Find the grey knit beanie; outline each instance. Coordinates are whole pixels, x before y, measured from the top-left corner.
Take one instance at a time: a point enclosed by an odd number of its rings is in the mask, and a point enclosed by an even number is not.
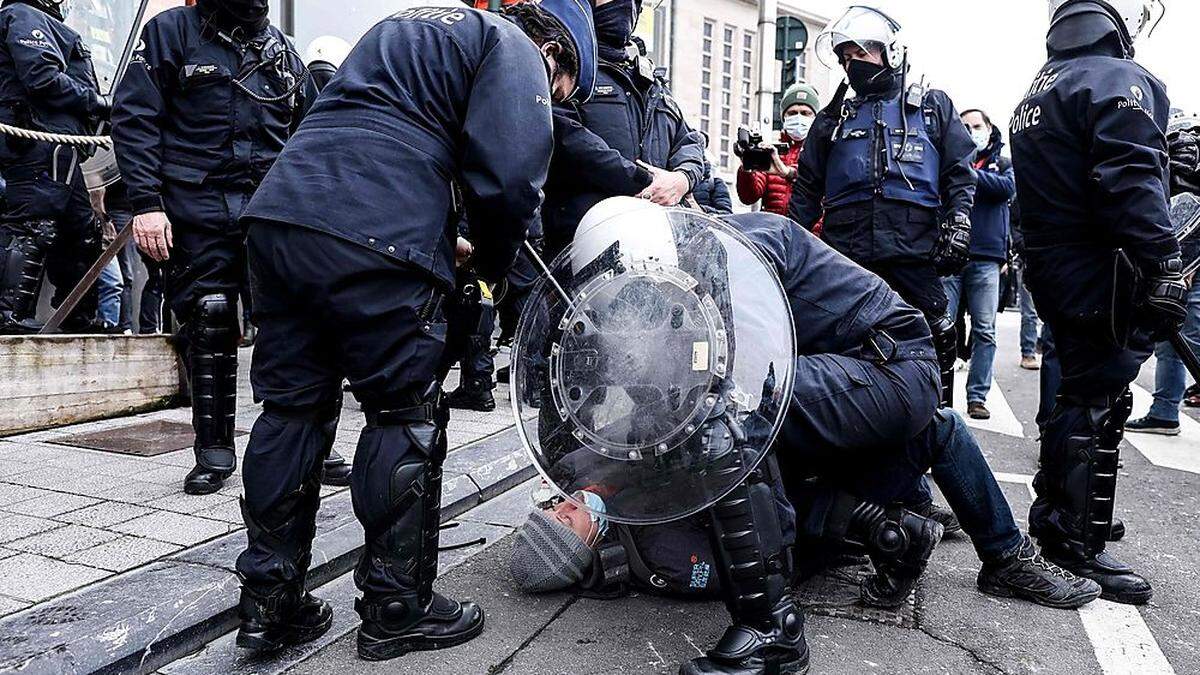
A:
[[[510,571],[519,588],[531,594],[561,590],[581,582],[592,564],[593,552],[575,532],[555,520],[550,513],[540,510],[534,510],[517,536],[510,561]]]

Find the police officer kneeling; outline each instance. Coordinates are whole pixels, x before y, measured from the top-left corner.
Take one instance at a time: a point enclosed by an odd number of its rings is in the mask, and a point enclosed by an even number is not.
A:
[[[251,375],[255,396],[265,403],[245,453],[243,510],[250,542],[236,563],[242,587],[238,645],[262,651],[317,638],[331,626],[331,606],[304,591],[319,500],[320,456],[331,435],[328,421],[336,416],[344,377],[365,411],[367,423],[360,436],[351,483],[355,513],[365,530],[366,544],[354,577],[360,591],[358,653],[368,660],[389,659],[413,650],[439,649],[466,642],[482,632],[485,614],[475,603],[453,601],[434,592],[438,555],[439,505],[448,416],[435,375],[448,335],[443,306],[454,282],[456,226],[464,208],[478,252],[471,263],[482,279],[495,282],[504,276],[537,213],[553,145],[551,101],[589,96],[594,80],[594,44],[590,14],[580,0],[545,0],[515,5],[498,15],[463,7],[412,7],[384,20],[365,35],[332,78],[248,206],[249,256],[259,334]]]
[[[1027,282],[1041,315],[1054,335],[1062,373],[1056,404],[1042,436],[1041,467],[1033,483],[1037,496],[1030,512],[1030,529],[1049,561],[1101,584],[1104,599],[1133,604],[1148,603],[1153,591],[1146,580],[1104,550],[1112,528],[1120,443],[1133,401],[1129,386],[1153,349],[1154,335],[1178,330],[1186,315],[1187,286],[1183,283],[1180,248],[1172,229],[1168,206],[1168,148],[1166,134],[1170,106],[1162,83],[1133,60],[1133,42],[1150,23],[1152,0],[1050,0],[1052,21],[1047,40],[1049,57],[1014,116],[1011,127],[1014,164],[1026,251]]]

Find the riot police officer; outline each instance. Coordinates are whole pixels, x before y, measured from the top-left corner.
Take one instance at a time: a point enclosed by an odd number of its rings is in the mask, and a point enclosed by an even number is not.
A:
[[[113,139],[134,216],[134,235],[141,250],[156,261],[167,261],[167,300],[182,326],[181,335],[191,387],[196,464],[184,480],[187,494],[207,494],[219,490],[236,465],[233,443],[239,333],[237,301],[246,284],[245,233],[237,219],[315,95],[304,68],[285,36],[268,22],[266,0],[201,0],[196,6],[171,9],[148,21],[115,98]],[[331,451],[330,482],[346,485],[348,465]]]
[[[899,24],[878,10],[856,5],[818,37],[817,53],[829,67],[843,67],[856,96],[847,100],[845,87],[814,121],[797,167],[788,171],[795,180],[789,216],[810,230],[825,212],[822,239],[852,260],[880,276],[907,301],[922,312],[932,328],[942,370],[944,403],[951,403],[957,336],[940,276],[958,272],[967,263],[975,180],[970,164],[976,149],[946,93],[917,84],[906,86],[907,50],[898,36]]]
[[[688,126],[661,73],[657,72],[633,34],[641,12],[642,0],[601,0],[596,3],[595,18],[599,63],[595,97],[587,104],[555,107],[555,151],[547,184],[543,223],[547,259],[551,259],[570,241],[583,215],[598,202],[613,196],[643,196],[666,206],[676,206],[705,177],[703,137]]]
[[[1168,207],[1168,99],[1162,83],[1132,60],[1135,40],[1150,23],[1153,0],[1051,0],[1052,21],[1047,40],[1049,58],[1016,111],[1011,126],[1029,288],[1055,340],[1062,375],[1055,406],[1042,436],[1041,467],[1034,481],[1037,496],[1030,512],[1030,527],[1048,560],[1102,585],[1105,599],[1132,604],[1146,603],[1152,595],[1151,584],[1105,550],[1111,530],[1120,441],[1133,399],[1128,387],[1151,352],[1154,334],[1178,329],[1186,313],[1187,288],[1181,277],[1180,249],[1172,231]]]
[[[345,377],[368,420],[360,436],[352,478],[353,506],[367,542],[356,570],[359,653],[366,660],[387,660],[413,650],[448,647],[471,640],[483,630],[484,613],[475,603],[454,601],[434,592],[438,556],[439,508],[448,416],[436,376],[447,338],[445,303],[455,279],[457,224],[465,216],[476,248],[470,266],[487,282],[503,279],[537,214],[553,144],[550,104],[575,96],[586,101],[594,82],[594,40],[589,7],[580,0],[544,0],[513,5],[499,15],[459,6],[413,7],[383,20],[364,36],[342,64],[261,185],[246,210],[258,340],[251,375],[256,398],[265,401],[245,455],[243,512],[248,528],[248,547],[236,561],[242,588],[238,645],[262,651],[316,638],[331,626],[331,608],[304,591],[319,500],[318,459],[329,443]]]
[[[55,306],[71,291],[100,253],[100,224],[91,206],[79,165],[87,151],[77,147],[24,139],[10,134],[0,140],[0,173],[7,184],[6,202],[0,215],[0,333],[34,333],[41,327],[33,321],[43,268],[55,287]],[[73,135],[93,134],[99,120],[108,116],[109,102],[100,94],[90,54],[80,35],[64,24],[64,0],[5,0],[0,11],[0,122],[23,129]],[[97,298],[95,289],[88,292],[62,327],[67,331],[85,332],[95,327]]]

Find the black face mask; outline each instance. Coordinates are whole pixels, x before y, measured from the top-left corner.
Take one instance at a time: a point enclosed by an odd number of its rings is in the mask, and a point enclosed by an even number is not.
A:
[[[212,14],[215,19],[224,27],[230,29],[239,28],[256,33],[268,25],[269,0],[200,0],[199,4],[202,10]]]
[[[637,0],[615,0],[594,11],[594,23],[598,41],[604,44],[622,48],[628,44],[635,28],[642,3]]]
[[[888,67],[853,58],[846,68],[850,85],[858,95],[863,96],[887,92],[894,84],[895,76],[893,71]]]

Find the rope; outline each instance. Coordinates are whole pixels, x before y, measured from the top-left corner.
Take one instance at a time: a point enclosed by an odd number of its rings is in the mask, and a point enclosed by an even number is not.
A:
[[[78,146],[112,148],[112,140],[110,136],[85,136],[51,133],[31,130],[0,123],[0,134],[5,134],[28,140]]]

